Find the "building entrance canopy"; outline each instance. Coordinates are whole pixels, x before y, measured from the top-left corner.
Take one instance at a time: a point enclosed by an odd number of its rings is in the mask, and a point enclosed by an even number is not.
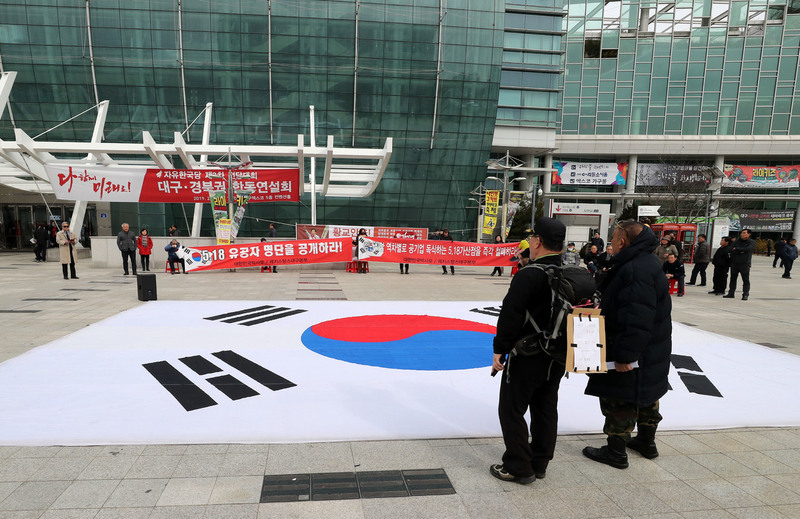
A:
[[[315,142],[306,143],[303,135],[297,135],[297,144],[288,146],[258,145],[213,145],[210,141],[212,103],[206,104],[202,144],[186,144],[182,133],[175,131],[173,143],[156,143],[149,131],[142,131],[142,143],[125,143],[103,142],[102,138],[109,102],[104,100],[97,107],[97,115],[91,140],[87,142],[61,142],[41,141],[31,137],[22,129],[14,129],[14,141],[0,141],[0,184],[24,191],[50,194],[54,193],[46,172],[46,167],[73,166],[98,170],[103,168],[126,169],[144,174],[147,169],[209,169],[217,166],[210,161],[233,155],[253,169],[294,168],[298,169],[300,194],[306,191],[312,191],[323,196],[342,197],[366,197],[373,193],[382,178],[392,153],[392,138],[387,138],[381,149],[334,147],[333,136],[328,136],[325,146],[317,146]],[[0,78],[0,117],[2,117],[17,72],[4,72]],[[306,158],[324,160],[321,182],[312,176],[316,168],[306,168]]]

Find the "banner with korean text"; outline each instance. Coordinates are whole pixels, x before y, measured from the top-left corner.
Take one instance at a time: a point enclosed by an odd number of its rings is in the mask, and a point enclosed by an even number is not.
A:
[[[350,239],[320,239],[312,240],[274,242],[265,242],[254,244],[225,245],[194,247],[181,246],[177,253],[180,258],[184,259],[186,271],[199,271],[255,267],[274,265],[294,265],[339,262],[348,262],[352,260],[352,244]]]
[[[725,164],[723,171],[724,175],[723,182],[723,187],[740,188],[776,188],[783,189],[800,187],[800,165],[778,166],[746,166]]]
[[[628,163],[591,163],[569,162],[554,162],[553,166],[557,171],[553,173],[552,182],[555,185],[626,185]]]
[[[517,251],[519,243],[501,244],[481,244],[469,242],[456,242],[432,240],[409,240],[371,237],[367,238],[362,236],[359,240],[358,251],[358,260],[365,261],[442,265],[481,266],[508,266],[510,257]]]
[[[233,171],[219,170],[150,169],[113,167],[44,166],[57,199],[68,200],[124,202],[191,203],[202,203],[207,200],[209,191],[227,190],[230,179],[234,190],[253,190],[250,202],[299,201],[301,181],[298,168],[274,169],[253,169]]]

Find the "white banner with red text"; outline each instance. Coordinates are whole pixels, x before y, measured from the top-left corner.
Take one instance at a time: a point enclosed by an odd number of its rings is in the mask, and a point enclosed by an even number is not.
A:
[[[325,239],[272,242],[264,242],[256,244],[243,244],[191,247],[182,246],[177,253],[180,258],[184,259],[186,271],[199,271],[281,265],[295,265],[340,262],[349,262],[352,258],[352,240],[346,239]]]
[[[361,229],[365,230],[367,235],[382,238],[423,239],[427,239],[428,235],[428,228],[388,227],[359,226],[345,225],[324,225],[296,224],[296,239],[336,238],[347,237],[355,238]]]
[[[233,190],[253,190],[250,202],[299,201],[301,181],[298,168],[274,169],[253,169],[233,171],[218,170],[151,169],[110,167],[44,166],[55,194],[61,200],[103,201],[114,202],[197,203],[207,202],[209,191],[227,191],[229,180],[233,185]]]
[[[432,240],[409,240],[371,237],[367,238],[362,236],[359,240],[358,251],[358,260],[365,261],[442,265],[481,266],[508,266],[510,257],[518,251],[518,243],[500,244],[481,244],[469,242],[456,242]]]

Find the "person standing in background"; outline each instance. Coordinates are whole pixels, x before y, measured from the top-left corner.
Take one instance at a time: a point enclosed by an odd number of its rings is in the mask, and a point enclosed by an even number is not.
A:
[[[695,285],[699,273],[700,276],[700,286],[706,286],[706,271],[710,258],[710,247],[706,240],[706,234],[698,234],[698,242],[694,254],[694,266],[692,270],[690,281],[686,284],[691,285]]]
[[[141,259],[143,271],[150,271],[149,266],[149,262],[153,244],[152,238],[149,235],[147,229],[142,229],[138,238],[137,239],[137,246]]]
[[[49,242],[49,232],[42,223],[39,223],[34,233],[34,239],[36,240],[35,249],[35,261],[40,262],[46,262],[47,250]]]
[[[59,246],[60,260],[62,267],[63,275],[64,279],[79,279],[76,274],[76,258],[75,245],[77,242],[77,236],[69,230],[70,225],[67,221],[62,224],[62,230],[56,234],[56,242]],[[68,266],[69,265],[70,275],[68,278]]]
[[[730,266],[730,256],[729,256],[732,240],[728,237],[722,237],[720,243],[720,247],[715,251],[712,262],[714,266],[713,281],[713,290],[707,293],[717,295],[724,295],[727,285],[728,273]]]
[[[731,274],[729,292],[723,298],[734,298],[737,285],[737,277],[741,274],[742,282],[742,300],[748,300],[750,289],[750,271],[752,258],[755,248],[755,240],[752,239],[750,229],[744,228],[740,234],[740,238],[734,242],[730,251],[730,269]]]
[[[130,259],[133,275],[137,274],[136,260],[137,238],[135,234],[131,231],[128,223],[123,223],[122,228],[117,237],[117,245],[122,254],[124,275],[129,275],[128,263],[128,259]]]

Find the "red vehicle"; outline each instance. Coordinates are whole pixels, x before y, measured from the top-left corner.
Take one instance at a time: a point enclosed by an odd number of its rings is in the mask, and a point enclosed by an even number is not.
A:
[[[693,263],[693,257],[697,232],[697,224],[662,223],[651,225],[651,229],[659,239],[665,234],[671,231],[676,231],[678,240],[682,245],[682,254],[681,261],[684,263]]]

